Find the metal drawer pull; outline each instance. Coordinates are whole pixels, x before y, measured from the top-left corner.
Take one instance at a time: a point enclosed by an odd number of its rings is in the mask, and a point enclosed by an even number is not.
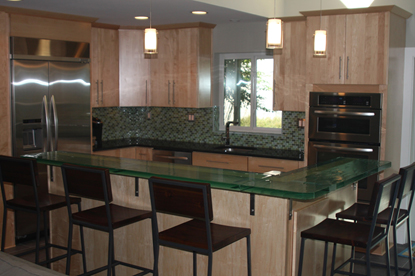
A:
[[[156,157],[167,159],[178,160],[188,160],[188,157],[180,157],[170,156],[156,155]]]
[[[343,115],[360,116],[367,117],[371,117],[375,116],[375,113],[373,112],[347,112],[331,111],[327,111],[315,110],[314,113],[317,114],[328,114],[333,115],[331,114]]]
[[[330,149],[346,151],[355,152],[373,152],[373,149],[369,148],[349,148],[334,146],[316,145],[314,145],[315,148]]]
[[[284,167],[277,167],[273,166],[259,165],[259,167],[266,168],[282,169],[284,169]]]
[[[229,164],[229,162],[218,161],[212,160],[206,160],[207,162],[216,163]]]

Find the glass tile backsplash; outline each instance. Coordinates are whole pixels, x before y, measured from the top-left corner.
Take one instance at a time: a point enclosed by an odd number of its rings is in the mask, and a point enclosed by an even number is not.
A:
[[[224,143],[223,138],[224,132],[219,130],[219,108],[215,106],[210,108],[184,108],[162,107],[111,107],[93,108],[92,112],[94,116],[101,120],[103,125],[102,141],[130,138],[136,138],[165,140],[200,143],[215,144],[220,144]],[[297,121],[301,118],[305,118],[305,112],[283,112],[283,129],[282,134],[261,134],[239,133],[231,132],[230,137],[233,145],[244,146],[251,146],[265,148],[297,150],[304,151],[304,128],[297,127]],[[194,121],[189,121],[189,114],[194,115]]]

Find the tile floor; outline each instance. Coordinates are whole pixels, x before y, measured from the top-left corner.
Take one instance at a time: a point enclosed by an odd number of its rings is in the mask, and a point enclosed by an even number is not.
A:
[[[13,248],[7,249],[5,251],[10,254],[14,255],[27,250],[32,249],[36,246],[34,241],[28,241],[17,246]],[[384,268],[372,266],[372,276],[386,276],[387,274],[386,269]],[[409,263],[410,259],[405,257],[398,256],[398,262],[400,267],[404,265],[407,268],[409,268]],[[379,263],[385,263],[385,256],[380,256],[372,255],[372,261]],[[355,265],[355,272],[365,275],[366,271],[365,267],[362,265]],[[21,257],[33,263],[35,259],[35,253],[27,255]],[[393,247],[390,253],[390,257],[392,266],[394,263],[394,252]],[[364,260],[365,258],[365,254],[357,252],[355,257]],[[398,245],[398,254],[408,246],[404,245]],[[45,260],[45,255],[42,251],[40,255],[40,261]],[[399,276],[405,275],[405,271],[400,271]],[[394,270],[391,271],[391,276],[396,276]],[[309,276],[315,276],[313,275],[306,275]]]

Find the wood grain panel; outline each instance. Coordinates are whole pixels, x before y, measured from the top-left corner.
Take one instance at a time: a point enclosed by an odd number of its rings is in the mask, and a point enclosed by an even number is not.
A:
[[[291,22],[284,22],[284,48],[281,50],[274,50],[274,102],[273,110],[294,111],[299,111],[304,112],[306,108],[304,100],[306,77],[306,68],[304,65],[306,62],[306,26],[305,21],[295,21]]]
[[[248,160],[247,156],[240,156],[225,154],[218,154],[199,152],[193,152],[192,157],[192,165],[206,167],[226,169],[245,171],[247,171],[248,167]]]
[[[10,36],[51,39],[69,41],[90,42],[91,36],[91,23],[85,22],[80,22],[39,17],[15,14],[10,14]]]
[[[248,171],[253,172],[262,173],[273,170],[285,172],[297,169],[299,168],[299,162],[297,161],[280,159],[266,158],[252,157],[248,157]]]
[[[144,40],[144,31],[140,30],[119,30],[119,48],[120,70],[119,74],[120,98],[120,106],[148,106],[150,103],[150,61],[144,58],[144,52],[143,48]]]
[[[135,159],[141,160],[152,161],[153,157],[152,159],[153,152],[153,148],[143,147],[136,147],[136,154]]]

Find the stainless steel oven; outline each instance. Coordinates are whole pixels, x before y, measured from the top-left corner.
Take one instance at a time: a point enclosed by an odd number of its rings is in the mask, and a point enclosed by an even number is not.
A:
[[[372,159],[379,160],[380,144],[382,95],[378,93],[342,93],[310,92],[309,127],[308,164],[311,165],[321,162],[330,160],[340,156],[345,157]],[[370,200],[373,187],[373,183],[377,180],[377,174],[359,182],[359,187],[358,196],[359,200],[366,201]]]

